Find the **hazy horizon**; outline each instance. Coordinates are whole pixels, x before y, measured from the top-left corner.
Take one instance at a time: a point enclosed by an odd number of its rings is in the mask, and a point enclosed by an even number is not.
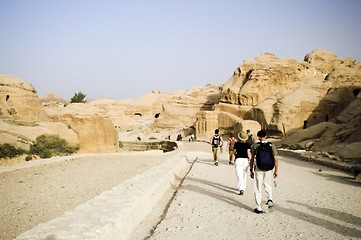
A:
[[[48,93],[57,93],[67,100],[80,90],[90,99],[109,98],[120,99],[137,98],[154,90],[170,93],[177,90],[186,90],[195,86],[203,86],[209,83],[219,85],[227,82],[235,70],[244,60],[253,59],[266,52],[272,53],[281,58],[291,58],[302,62],[305,55],[319,48],[334,52],[340,59],[351,58],[361,62],[361,32],[359,26],[361,22],[361,0],[312,0],[298,1],[276,0],[243,1],[231,0],[219,1],[209,0],[189,1],[142,0],[128,1],[90,1],[2,0],[0,4],[0,28],[2,35],[0,39],[0,73],[13,75],[33,85],[40,97]]]

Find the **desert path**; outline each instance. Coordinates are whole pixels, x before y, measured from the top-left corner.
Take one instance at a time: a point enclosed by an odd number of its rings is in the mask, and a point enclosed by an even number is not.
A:
[[[360,183],[354,182],[351,174],[323,166],[286,157],[280,157],[280,168],[276,187],[272,188],[274,192],[275,212],[258,215],[254,213],[253,182],[248,178],[246,193],[242,196],[237,195],[235,168],[228,164],[226,152],[222,153],[220,165],[216,167],[213,163],[209,145],[201,142],[185,142],[177,151],[164,154],[133,154],[120,157],[116,154],[88,156],[70,160],[53,160],[40,164],[7,172],[0,173],[2,180],[0,185],[2,204],[0,239],[10,239],[42,222],[49,220],[108,189],[159,164],[180,151],[200,151],[206,153],[196,160],[175,195],[169,206],[165,211],[165,216],[157,227],[153,234],[149,235],[150,228],[137,230],[129,239],[286,239],[361,239],[361,200]],[[154,225],[159,222],[158,215],[148,220]],[[164,205],[158,204],[163,211]]]
[[[275,210],[269,213],[264,206],[265,214],[257,214],[252,211],[255,206],[253,191],[253,180],[249,177],[247,181],[247,189],[243,196],[237,195],[235,167],[228,165],[226,152],[223,152],[221,162],[218,167],[214,166],[210,153],[208,158],[198,159],[194,164],[177,193],[162,221],[149,239],[170,239],[174,240],[189,239],[322,239],[361,239],[361,184],[353,181],[352,175],[341,171],[316,164],[302,161],[292,158],[280,156],[279,176],[276,180],[277,187],[273,186]],[[263,198],[265,201],[265,195],[263,191]]]

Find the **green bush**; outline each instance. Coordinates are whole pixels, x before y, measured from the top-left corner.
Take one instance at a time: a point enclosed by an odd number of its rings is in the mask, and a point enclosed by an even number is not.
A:
[[[32,160],[32,156],[31,155],[27,155],[25,159],[25,161],[29,161]]]
[[[23,150],[25,149],[17,148],[7,143],[0,145],[0,158],[13,158],[20,155],[24,154],[27,151]]]
[[[31,154],[35,154],[42,158],[49,158],[53,156],[56,156],[69,155],[79,150],[79,146],[70,146],[66,140],[65,139],[61,139],[58,135],[54,135],[44,134],[45,135],[41,135],[36,138],[36,142],[30,146],[30,152]]]
[[[75,93],[73,97],[72,97],[70,102],[73,103],[85,103],[86,101],[86,95],[81,92],[77,92],[79,93]]]

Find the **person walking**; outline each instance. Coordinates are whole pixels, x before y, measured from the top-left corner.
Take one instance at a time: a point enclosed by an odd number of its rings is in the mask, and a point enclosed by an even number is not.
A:
[[[235,138],[233,133],[231,133],[229,139],[227,141],[227,149],[229,153],[229,164],[232,165],[233,165],[233,164],[235,160],[235,155],[234,146],[237,141],[236,138]]]
[[[218,164],[220,156],[220,152],[223,145],[223,140],[221,136],[219,134],[219,130],[217,129],[215,129],[215,135],[210,139],[210,143],[212,147],[213,158],[214,160],[214,165],[218,166]]]
[[[235,167],[237,179],[237,188],[239,192],[239,195],[243,195],[245,191],[246,187],[247,173],[249,166],[249,162],[252,156],[251,153],[251,146],[250,144],[246,142],[248,137],[246,132],[242,131],[238,133],[238,137],[239,141],[235,143],[234,147],[235,155]]]
[[[262,188],[264,187],[265,193],[266,191],[267,200],[266,204],[270,210],[274,206],[272,192],[271,180],[273,175],[275,179],[278,175],[278,155],[276,147],[271,143],[266,140],[267,136],[265,130],[260,130],[257,134],[259,141],[252,146],[252,157],[250,163],[250,174],[251,178],[254,178],[254,194],[256,205],[254,212],[258,214],[263,213],[262,204],[261,206],[262,198]]]
[[[251,145],[255,144],[254,143],[254,139],[252,134],[248,128],[247,131],[246,130],[248,137],[247,142]]]

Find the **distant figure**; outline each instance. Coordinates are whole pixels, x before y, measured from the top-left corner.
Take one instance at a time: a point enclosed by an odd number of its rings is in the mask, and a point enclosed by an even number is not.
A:
[[[226,152],[228,149],[229,155],[229,164],[232,165],[233,165],[233,164],[235,160],[235,155],[234,146],[237,141],[236,138],[235,138],[233,133],[231,133],[229,139],[227,141],[227,147]]]
[[[266,140],[267,135],[265,131],[261,129],[257,134],[259,141],[252,146],[252,157],[250,163],[250,174],[251,178],[254,178],[254,193],[256,205],[254,212],[258,214],[263,213],[263,210],[261,205],[262,199],[262,191],[263,185],[267,196],[267,205],[269,209],[272,209],[274,205],[273,201],[271,180],[273,175],[275,179],[278,175],[278,155],[276,147],[271,143]]]
[[[246,132],[242,131],[238,134],[238,137],[239,141],[235,143],[234,148],[236,161],[235,159],[235,165],[237,180],[237,188],[239,192],[239,195],[243,195],[246,189],[246,185],[247,173],[249,166],[249,162],[252,157],[251,152],[251,146],[252,145],[247,142],[248,136]]]
[[[170,134],[169,136],[168,134],[168,140],[172,139],[171,138]]]
[[[221,136],[219,134],[219,130],[217,129],[215,129],[215,135],[211,137],[210,141],[211,147],[212,145],[212,150],[214,161],[214,165],[217,166],[218,166],[218,162],[220,157],[220,152],[223,145],[223,140]]]
[[[255,141],[253,136],[249,129],[247,129],[247,131],[246,131],[248,136],[247,140],[247,144],[248,143],[251,145],[253,145]]]
[[[141,137],[139,135],[137,138],[138,141],[141,141]]]
[[[182,141],[182,136],[183,135],[179,134],[177,136],[177,141]]]

